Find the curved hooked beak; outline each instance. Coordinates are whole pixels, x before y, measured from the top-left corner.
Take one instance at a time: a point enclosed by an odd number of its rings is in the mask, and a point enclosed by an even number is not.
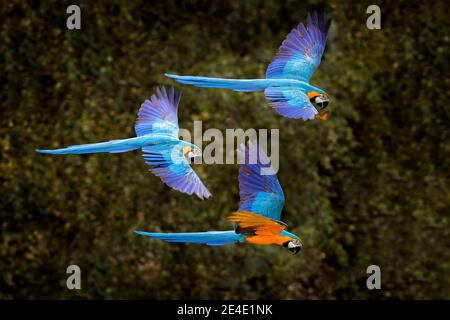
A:
[[[325,94],[321,94],[313,98],[314,104],[315,102],[320,110],[321,110],[325,109],[328,105],[330,101],[329,96]]]
[[[299,239],[294,239],[290,241],[285,243],[284,246],[288,248],[293,255],[294,255],[298,254],[301,250],[302,248],[302,244]]]

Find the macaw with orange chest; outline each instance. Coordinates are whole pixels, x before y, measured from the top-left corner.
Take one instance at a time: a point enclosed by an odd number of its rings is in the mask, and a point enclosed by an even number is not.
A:
[[[165,75],[181,83],[200,87],[229,89],[243,92],[264,91],[266,97],[269,101],[269,105],[284,117],[307,120],[318,119],[324,120],[328,118],[329,112],[325,110],[329,103],[329,98],[325,91],[308,83],[320,63],[326,44],[330,21],[323,15],[318,16],[316,12],[313,16],[307,15],[307,27],[302,23],[290,32],[282,43],[277,55],[267,68],[265,79],[234,79],[214,78],[198,76],[182,76],[165,73]]]
[[[268,158],[256,143],[249,143],[248,147],[241,146],[238,153],[242,159],[239,174],[240,203],[238,211],[232,213],[227,217],[228,221],[235,223],[235,230],[180,233],[154,233],[139,231],[134,231],[138,234],[168,242],[181,242],[206,244],[212,246],[218,246],[239,243],[244,243],[262,245],[278,245],[288,248],[294,255],[302,249],[302,244],[298,236],[285,230],[287,225],[280,220],[281,213],[284,205],[284,193]]]

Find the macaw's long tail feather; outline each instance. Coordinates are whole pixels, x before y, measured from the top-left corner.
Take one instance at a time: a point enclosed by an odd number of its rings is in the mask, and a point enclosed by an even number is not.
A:
[[[234,231],[213,231],[203,232],[181,233],[152,233],[139,231],[135,231],[137,234],[153,238],[162,240],[168,242],[178,242],[195,243],[206,244],[212,246],[218,246],[236,243],[244,241],[244,235],[238,234]]]
[[[121,140],[113,140],[106,142],[87,144],[75,145],[64,148],[49,150],[35,150],[40,153],[51,154],[77,154],[98,153],[103,152],[116,153],[125,152],[138,149],[140,146],[130,142],[130,139],[125,139]]]
[[[259,91],[263,90],[269,86],[273,80],[263,79],[232,79],[214,78],[198,76],[181,76],[165,73],[165,76],[172,78],[181,83],[193,85],[198,87],[230,89],[236,91],[246,92]]]

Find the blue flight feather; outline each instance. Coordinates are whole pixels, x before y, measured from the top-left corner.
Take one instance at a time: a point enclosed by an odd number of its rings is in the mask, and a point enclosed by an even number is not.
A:
[[[307,27],[301,22],[297,28],[293,29],[287,36],[280,47],[277,55],[273,62],[268,67],[266,73],[266,78],[296,79],[309,82],[312,75],[320,63],[326,44],[328,31],[331,21],[327,19],[325,15],[318,16],[315,12],[312,17],[309,13],[307,19]]]
[[[137,234],[161,240],[168,242],[178,242],[193,243],[206,244],[212,246],[218,246],[236,243],[244,241],[245,236],[241,234],[238,234],[233,230],[229,231],[213,231],[203,232],[181,233],[152,233],[139,231],[135,231]]]
[[[264,90],[271,82],[265,79],[232,79],[216,78],[197,76],[182,76],[165,73],[165,76],[175,79],[179,83],[194,85],[199,87],[214,88],[230,89],[236,91],[246,92],[259,91]]]
[[[151,172],[160,178],[163,182],[176,190],[190,195],[194,193],[200,198],[202,199],[211,197],[211,194],[194,171],[185,157],[182,151],[183,143],[172,147],[167,147],[163,148],[161,145],[155,146],[147,146],[142,148],[144,153],[143,156],[147,164],[154,167],[150,169]]]
[[[177,117],[179,102],[181,97],[181,93],[175,94],[173,86],[172,86],[168,95],[164,86],[163,86],[161,91],[158,87],[157,90],[157,94],[151,96],[150,100],[145,100],[139,111],[135,126],[136,135],[140,136],[152,133],[156,133],[160,134],[164,133],[172,136],[178,138],[179,127],[178,126],[178,115]]]
[[[280,114],[286,117],[291,118],[309,120],[314,119],[316,114],[319,114],[314,106],[313,106],[305,93],[295,88],[285,87],[270,87],[265,90],[265,94],[266,98],[270,101],[269,105],[273,108]]]
[[[251,141],[246,148],[243,144],[238,150],[241,164],[239,171],[239,181],[240,199],[239,210],[253,212],[275,220],[280,220],[281,214],[284,204],[284,194],[280,184],[267,156],[261,148],[255,143]]]

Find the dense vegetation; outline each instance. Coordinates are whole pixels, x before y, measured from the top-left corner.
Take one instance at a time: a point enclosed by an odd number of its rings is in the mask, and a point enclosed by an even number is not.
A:
[[[1,80],[0,157],[0,298],[135,298],[160,299],[189,298],[306,299],[329,298],[450,298],[449,163],[449,24],[446,1],[377,1],[382,10],[382,30],[366,29],[367,3],[280,0],[206,1],[161,1],[154,3],[131,1],[78,2],[82,11],[82,30],[69,32],[66,27],[66,8],[74,1],[4,1],[0,6],[0,76]],[[135,236],[132,230],[199,231],[230,228],[224,215],[238,207],[237,165],[197,165],[195,169],[215,196],[206,202],[169,189],[148,172],[139,152],[113,155],[49,156],[37,154],[33,150],[133,136],[133,123],[140,103],[160,84],[174,84],[163,72],[247,78],[261,77],[287,32],[314,10],[329,12],[333,19],[328,45],[321,65],[312,82],[327,90],[332,99],[330,121],[296,121],[283,118],[268,108],[263,94],[202,89],[177,85],[183,92],[179,115],[181,127],[191,129],[195,120],[203,120],[203,128],[280,128],[281,155],[279,177],[287,198],[283,218],[292,231],[303,236],[304,251],[297,257],[278,247],[235,246],[217,247],[164,243]],[[82,291],[66,290],[66,267],[72,263],[82,267]],[[373,263],[382,267],[382,290],[366,290],[366,268]]]

